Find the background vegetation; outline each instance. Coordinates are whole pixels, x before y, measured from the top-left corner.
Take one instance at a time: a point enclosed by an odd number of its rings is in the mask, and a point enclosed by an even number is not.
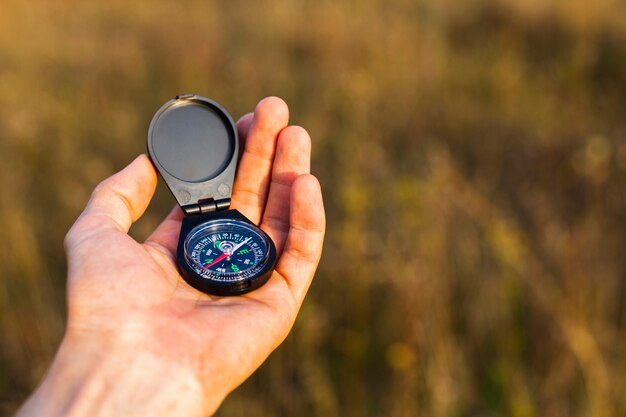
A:
[[[250,110],[265,95],[280,95],[290,104],[293,123],[308,127],[314,142],[314,170],[323,184],[328,215],[328,233],[323,261],[293,333],[254,376],[226,400],[218,416],[626,416],[626,8],[619,0],[488,0],[206,1],[1,1],[0,12],[0,413],[10,414],[37,384],[51,359],[63,331],[65,263],[61,239],[83,207],[94,185],[144,151],[148,122],[164,101],[181,92],[197,92],[220,101],[236,118]],[[175,202],[161,186],[148,212],[131,233],[143,239]]]

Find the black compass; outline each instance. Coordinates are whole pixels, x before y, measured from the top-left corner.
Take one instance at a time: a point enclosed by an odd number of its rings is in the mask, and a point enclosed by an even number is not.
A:
[[[238,136],[234,122],[225,109],[215,102],[206,98],[190,94],[176,97],[165,104],[155,115],[150,125],[148,137],[148,151],[153,162],[185,214],[182,224],[177,253],[177,258],[181,275],[190,285],[203,292],[215,295],[239,295],[253,290],[264,284],[272,274],[276,259],[276,248],[270,237],[237,210],[230,210],[230,201],[238,154]]]

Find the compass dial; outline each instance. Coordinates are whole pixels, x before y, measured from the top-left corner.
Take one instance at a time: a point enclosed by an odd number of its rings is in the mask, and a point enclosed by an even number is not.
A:
[[[253,226],[235,219],[217,219],[200,225],[191,230],[184,243],[185,257],[186,263],[201,277],[208,280],[227,283],[244,280],[253,277],[263,269],[267,263],[269,243],[266,236]]]

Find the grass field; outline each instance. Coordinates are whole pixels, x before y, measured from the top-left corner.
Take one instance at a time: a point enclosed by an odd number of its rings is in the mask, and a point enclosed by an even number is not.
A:
[[[517,416],[626,416],[626,8],[619,0],[469,0],[462,3],[450,0],[270,1],[32,1],[3,0],[0,13],[0,414],[11,414],[39,382],[63,333],[65,264],[62,239],[96,184],[144,151],[147,128],[153,113],[173,95],[192,91],[216,99],[239,118],[266,95],[280,95],[290,104],[292,123],[307,127],[313,139],[313,170],[322,183],[328,218],[327,240],[321,266],[292,334],[253,377],[225,401],[217,416]],[[162,185],[146,215],[131,231],[139,240],[145,237],[175,203]]]

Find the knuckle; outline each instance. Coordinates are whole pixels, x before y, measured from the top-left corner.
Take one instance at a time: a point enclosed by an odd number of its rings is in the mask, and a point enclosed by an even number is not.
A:
[[[248,189],[244,188],[235,188],[232,194],[232,198],[240,204],[252,206],[257,206],[260,202],[261,198],[258,194]]]
[[[110,188],[110,184],[109,179],[105,179],[96,185],[93,190],[91,194],[91,199],[97,198],[103,195],[107,194]]]
[[[67,232],[64,237],[63,242],[64,247],[66,251],[71,247],[74,240],[74,234],[75,234],[74,230],[74,226],[72,226]]]

